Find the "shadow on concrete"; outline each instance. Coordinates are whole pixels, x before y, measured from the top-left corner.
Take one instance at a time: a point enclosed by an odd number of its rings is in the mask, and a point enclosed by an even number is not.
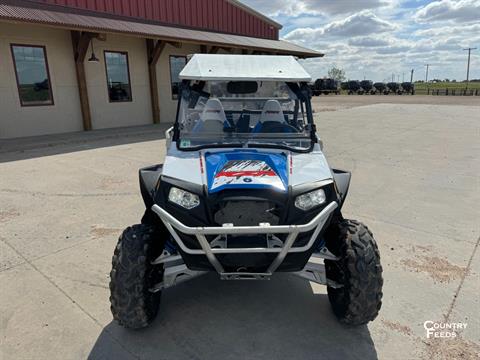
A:
[[[11,139],[0,140],[0,163],[5,162],[28,159],[59,154],[68,153],[112,146],[156,140],[165,139],[165,131],[173,124],[160,124],[156,125],[152,125],[120,128],[95,130],[87,132],[79,132]]]
[[[341,325],[331,311],[326,293],[315,294],[309,282],[291,275],[280,274],[270,281],[221,281],[214,273],[164,291],[158,317],[149,328],[133,331],[122,328],[113,321],[104,328],[91,351],[89,359],[223,359],[377,359],[377,354],[367,326],[351,328]]]

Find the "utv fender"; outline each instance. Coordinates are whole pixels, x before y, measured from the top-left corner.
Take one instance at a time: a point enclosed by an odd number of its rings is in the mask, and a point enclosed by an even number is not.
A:
[[[151,167],[143,168],[139,170],[139,176],[140,186],[142,197],[144,201],[146,208],[149,209],[153,206],[154,202],[154,196],[156,189],[157,184],[160,177],[162,173],[163,168],[163,164],[152,166]]]
[[[341,202],[339,208],[340,209],[342,207],[348,192],[349,186],[350,184],[351,174],[350,172],[337,169],[332,169],[334,179],[336,187],[339,193]]]

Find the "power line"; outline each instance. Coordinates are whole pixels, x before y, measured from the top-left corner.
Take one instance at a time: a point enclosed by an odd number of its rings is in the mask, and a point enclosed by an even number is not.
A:
[[[466,87],[468,90],[469,80],[469,76],[470,60],[471,50],[475,50],[478,48],[467,48],[462,50],[467,51],[468,49],[468,54],[467,71],[466,83]]]

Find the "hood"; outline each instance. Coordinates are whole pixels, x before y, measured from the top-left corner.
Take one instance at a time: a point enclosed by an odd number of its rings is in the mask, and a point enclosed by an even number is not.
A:
[[[288,185],[287,155],[283,153],[269,153],[252,150],[247,151],[243,150],[235,150],[233,151],[205,153],[207,184],[209,193],[212,193],[228,189],[255,188],[259,189],[264,188],[273,188],[279,191],[287,191]]]
[[[165,159],[162,175],[175,179],[199,185],[207,185],[209,193],[214,193],[224,189],[247,188],[273,188],[279,191],[287,191],[289,185],[293,187],[307,183],[328,180],[333,178],[330,168],[322,152],[318,151],[307,153],[302,153],[270,151],[262,149],[236,149],[207,151],[203,153],[196,151],[179,151],[174,144],[169,150]]]

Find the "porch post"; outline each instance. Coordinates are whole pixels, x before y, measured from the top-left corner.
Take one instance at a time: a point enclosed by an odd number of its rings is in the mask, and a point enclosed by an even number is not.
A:
[[[151,99],[152,109],[152,113],[153,123],[156,124],[160,123],[160,109],[159,105],[158,84],[156,66],[158,62],[160,56],[167,42],[160,40],[156,41],[152,39],[146,39],[148,59],[148,63],[149,79]]]

